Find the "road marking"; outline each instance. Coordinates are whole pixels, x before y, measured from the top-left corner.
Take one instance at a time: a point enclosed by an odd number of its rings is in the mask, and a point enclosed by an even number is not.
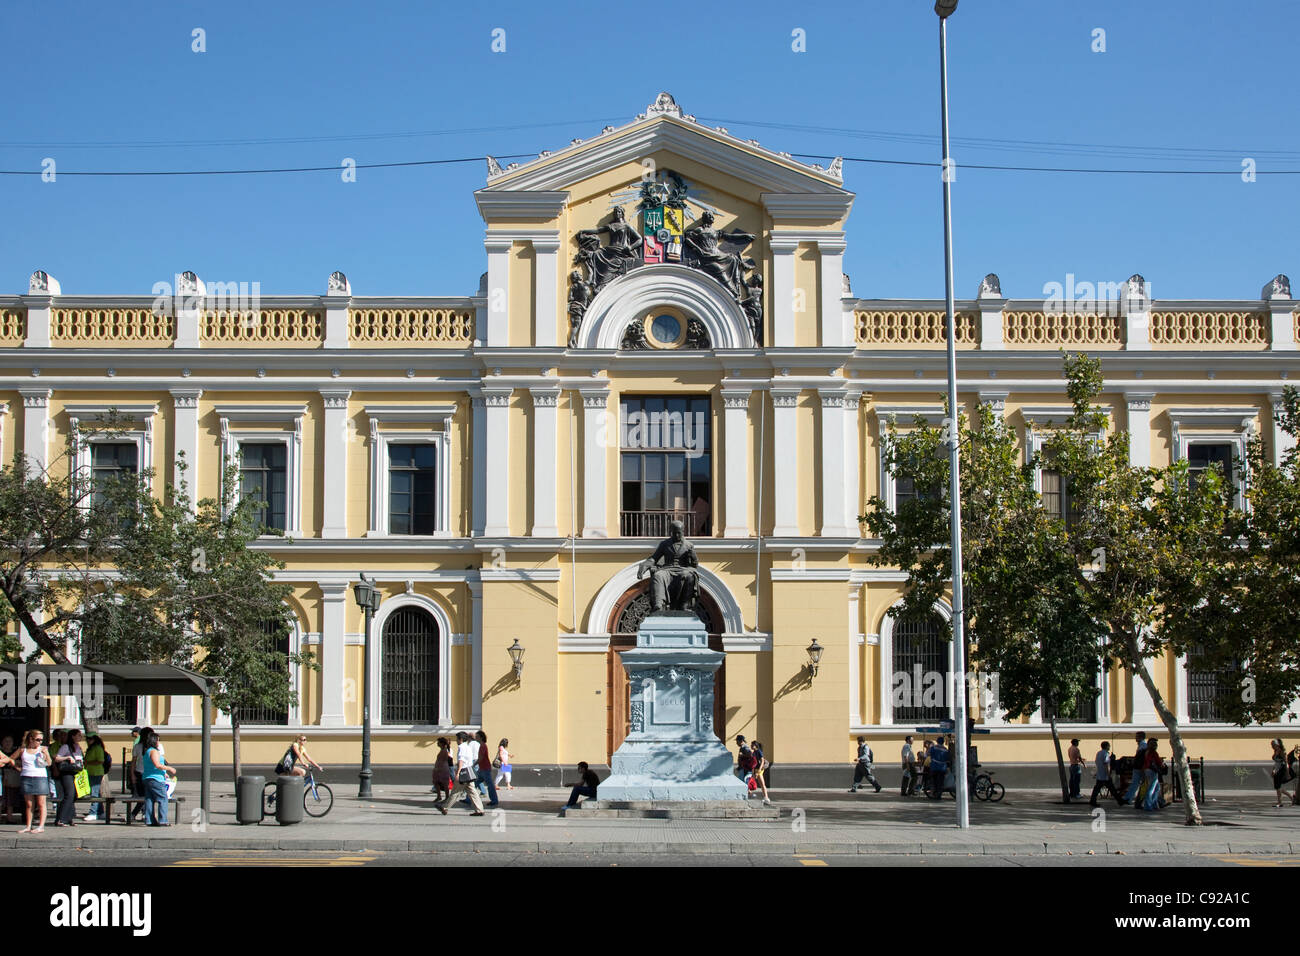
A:
[[[804,858],[799,860],[800,863],[805,866],[830,866],[826,861],[819,859],[814,859]]]
[[[1262,857],[1230,855],[1216,855],[1212,857],[1224,863],[1230,863],[1242,866],[1263,867],[1300,867],[1300,857],[1293,856],[1273,857]]]
[[[176,861],[168,865],[175,867],[266,866],[285,867],[344,866],[362,866],[374,860],[377,856],[303,857],[292,857],[269,855],[260,856],[227,856],[190,858]]]

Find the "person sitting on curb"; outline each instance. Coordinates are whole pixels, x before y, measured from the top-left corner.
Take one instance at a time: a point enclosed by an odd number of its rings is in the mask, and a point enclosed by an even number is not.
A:
[[[848,792],[855,793],[863,779],[874,786],[876,794],[880,792],[882,788],[874,776],[873,769],[874,755],[864,736],[859,736],[857,740],[858,746],[854,770],[853,782]]]
[[[580,775],[580,781],[572,787],[568,802],[565,804],[565,808],[576,808],[579,804],[579,797],[585,797],[592,800],[597,799],[597,792],[600,781],[596,774],[589,769],[589,765],[584,761],[577,764]]]

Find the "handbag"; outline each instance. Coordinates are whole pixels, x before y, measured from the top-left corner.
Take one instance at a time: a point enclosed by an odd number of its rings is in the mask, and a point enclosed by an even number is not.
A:
[[[474,779],[469,768],[461,768],[458,774],[457,779],[458,783],[463,784],[468,784],[472,783]]]
[[[499,756],[492,761],[492,767],[498,769],[502,768],[502,762]]]
[[[91,790],[88,771],[83,769],[75,773],[74,780],[75,793],[77,798],[82,798],[88,796]]]

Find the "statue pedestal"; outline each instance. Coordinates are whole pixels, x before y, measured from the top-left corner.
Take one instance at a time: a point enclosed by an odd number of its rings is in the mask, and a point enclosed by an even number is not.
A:
[[[714,677],[725,655],[709,649],[705,626],[692,612],[652,613],[638,629],[636,648],[621,652],[622,662],[630,678],[631,711],[628,736],[611,758],[612,775],[600,784],[598,802],[652,802],[745,801],[748,795],[746,785],[733,774],[733,757],[716,735],[713,725]]]

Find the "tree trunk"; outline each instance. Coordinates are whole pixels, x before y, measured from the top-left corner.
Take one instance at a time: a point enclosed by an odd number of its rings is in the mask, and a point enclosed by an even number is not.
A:
[[[27,607],[16,608],[18,618],[37,647],[51,658],[55,664],[72,665],[66,653],[48,634],[42,625],[38,624]],[[97,718],[88,716],[87,699],[85,693],[75,694],[86,738],[99,733],[99,723]]]
[[[230,716],[231,721],[233,766],[235,784],[237,788],[239,778],[242,774],[242,766],[240,742],[240,722],[237,708],[232,708]]]
[[[1189,761],[1176,716],[1169,709],[1154,682],[1144,661],[1138,664],[1137,671],[1152,700],[1157,711],[1169,734],[1175,772],[1178,776],[1183,794],[1185,813],[1185,824],[1191,826],[1203,825],[1203,820],[1200,812],[1191,778]],[[1140,661],[1136,640],[1125,637],[1133,660]]]
[[[1062,802],[1066,804],[1070,803],[1069,787],[1055,714],[1055,705],[1051,704],[1053,708],[1050,720],[1051,730],[1058,767],[1060,783],[1062,790]]]

